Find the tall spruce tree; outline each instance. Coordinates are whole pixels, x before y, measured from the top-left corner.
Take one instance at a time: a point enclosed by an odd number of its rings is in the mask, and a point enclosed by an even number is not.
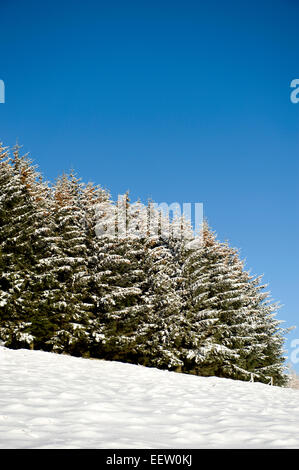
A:
[[[31,206],[30,220],[30,232],[28,236],[32,254],[30,269],[30,277],[26,289],[27,296],[29,300],[28,308],[31,319],[30,332],[34,339],[30,346],[47,349],[46,345],[53,331],[53,326],[51,319],[53,312],[53,304],[50,300],[53,286],[52,280],[53,276],[52,269],[55,256],[55,240],[54,228],[51,217],[51,191],[48,184],[44,182],[41,175],[28,157],[24,156],[15,158],[15,162],[21,175],[21,180],[27,194],[27,207]],[[26,301],[22,301],[24,306]]]
[[[250,339],[247,343],[243,353],[244,360],[246,361],[247,370],[252,371],[254,380],[261,381],[265,383],[269,383],[269,377],[275,385],[286,385],[287,379],[284,352],[285,335],[294,328],[283,328],[280,326],[283,322],[275,318],[281,305],[271,300],[270,292],[266,291],[267,285],[261,283],[262,276],[255,277],[251,276],[249,272],[244,273],[247,283],[244,289],[248,295],[247,311],[250,319],[249,323]]]
[[[34,207],[30,193],[27,175],[30,167],[30,163],[25,156],[20,156],[20,148],[17,144],[13,151],[13,157],[9,156],[8,150],[0,146],[0,236],[1,258],[0,289],[0,316],[0,335],[5,344],[10,347],[20,347],[32,344],[34,338],[31,333],[32,319],[32,292],[31,287],[33,266],[36,261],[31,242],[33,231]]]
[[[102,227],[106,226],[106,230],[98,230],[97,258],[98,262],[97,275],[99,285],[98,290],[98,303],[97,326],[93,336],[97,339],[92,353],[111,360],[124,360],[130,362],[137,362],[137,335],[137,326],[141,316],[145,314],[146,306],[143,299],[144,272],[142,266],[144,259],[144,251],[138,236],[133,236],[129,232],[129,223],[130,213],[129,198],[127,194],[115,204],[105,202],[98,211],[103,213],[98,224]]]
[[[183,363],[180,357],[180,342],[182,322],[182,315],[181,311],[182,305],[179,289],[179,274],[174,255],[166,244],[158,237],[147,238],[144,248],[146,255],[144,266],[147,281],[145,286],[144,295],[147,307],[146,315],[141,317],[142,321],[137,326],[139,361],[145,365],[162,368],[167,368],[173,370],[179,370]]]
[[[265,296],[259,292],[263,287],[258,287],[255,280],[244,270],[244,264],[239,258],[237,251],[229,247],[227,243],[219,243],[214,234],[205,223],[201,243],[194,248],[195,242],[192,243],[184,266],[189,297],[187,315],[192,326],[190,334],[190,340],[185,349],[185,370],[190,371],[203,375],[214,375],[238,379],[249,380],[252,374],[260,381],[269,381],[275,370],[275,381],[280,384],[284,382],[284,378],[281,367],[283,359],[281,355],[281,347],[282,336],[271,316],[275,307],[264,302]]]
[[[93,354],[97,349],[97,345],[99,338],[100,321],[99,314],[99,306],[102,298],[106,292],[107,284],[105,284],[105,273],[102,269],[98,257],[98,253],[104,246],[107,240],[101,237],[103,230],[107,228],[100,225],[104,214],[110,213],[111,209],[111,205],[110,194],[100,186],[96,186],[92,183],[88,183],[82,187],[81,198],[82,207],[84,211],[84,218],[86,242],[87,251],[86,252],[88,262],[87,264],[88,272],[86,277],[87,285],[88,302],[91,306],[91,313],[86,330],[88,337],[88,350],[87,354]]]
[[[59,254],[56,268],[56,272],[60,287],[59,297],[54,305],[58,313],[55,322],[55,332],[49,342],[55,351],[72,353],[80,355],[86,351],[89,340],[88,333],[90,314],[92,307],[88,290],[88,257],[84,208],[80,201],[81,193],[81,183],[73,172],[69,175],[62,175],[57,181],[54,192],[55,208],[54,216]]]

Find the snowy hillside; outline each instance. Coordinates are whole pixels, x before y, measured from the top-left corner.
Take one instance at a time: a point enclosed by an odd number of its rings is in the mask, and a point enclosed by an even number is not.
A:
[[[0,448],[157,448],[299,448],[299,391],[212,377],[206,378],[147,368],[135,365],[77,358],[38,351],[20,350],[14,351],[0,347]]]

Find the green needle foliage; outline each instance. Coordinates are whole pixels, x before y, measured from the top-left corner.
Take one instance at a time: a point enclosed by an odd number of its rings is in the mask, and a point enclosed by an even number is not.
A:
[[[268,383],[271,378],[275,385],[286,385],[283,347],[286,331],[275,317],[279,306],[271,301],[270,294],[261,283],[261,277],[253,277],[246,270],[237,250],[217,240],[215,233],[204,223],[200,236],[195,236],[187,221],[177,215],[171,221],[149,203],[146,207],[139,201],[132,204],[127,193],[114,203],[108,191],[91,183],[85,184],[73,173],[61,175],[53,186],[45,182],[28,156],[21,156],[19,146],[15,147],[12,152],[0,145],[0,339],[5,346],[13,348],[33,348],[75,355],[121,361],[206,376],[212,375],[241,380],[254,380]]]

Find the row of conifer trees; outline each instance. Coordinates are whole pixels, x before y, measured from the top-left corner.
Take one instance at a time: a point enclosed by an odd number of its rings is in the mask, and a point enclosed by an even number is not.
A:
[[[112,201],[109,192],[91,183],[83,184],[73,172],[60,176],[54,184],[46,183],[27,155],[21,155],[18,145],[11,150],[0,145],[0,338],[5,346],[13,348],[27,347],[81,356],[122,361],[207,376],[212,375],[243,380],[253,379],[267,383],[272,376],[275,385],[285,385],[283,347],[285,331],[276,318],[277,304],[272,302],[269,294],[261,283],[261,277],[254,277],[246,270],[237,250],[217,240],[214,232],[204,222],[200,235],[195,237],[188,221],[178,217],[170,221],[151,204],[131,203],[127,194],[116,202]]]

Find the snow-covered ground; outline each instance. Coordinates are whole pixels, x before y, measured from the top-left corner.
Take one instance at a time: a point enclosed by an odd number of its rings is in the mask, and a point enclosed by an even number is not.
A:
[[[187,448],[299,448],[299,391],[269,386],[257,383],[250,383],[212,377],[206,378],[147,368],[140,366],[113,362],[77,358],[38,351],[20,350],[15,351],[0,347],[0,448],[114,448],[178,449]]]

